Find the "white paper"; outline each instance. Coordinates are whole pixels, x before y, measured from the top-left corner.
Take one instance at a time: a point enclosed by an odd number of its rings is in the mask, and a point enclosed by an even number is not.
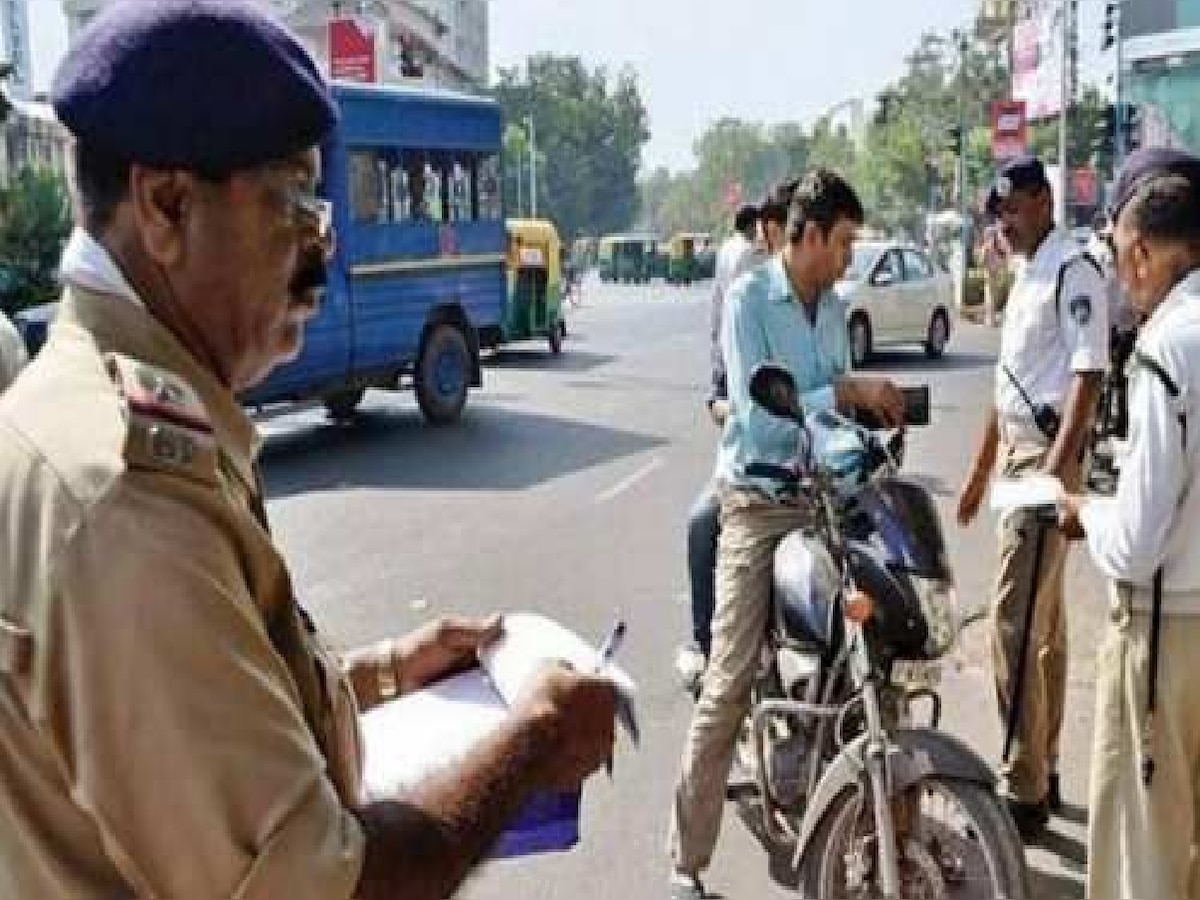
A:
[[[464,757],[503,722],[509,713],[507,707],[484,672],[477,668],[379,706],[363,715],[360,720],[365,750],[364,787],[368,800],[386,799],[417,786],[427,777],[449,767]]]
[[[509,709],[529,687],[538,671],[548,663],[563,662],[584,673],[598,670],[600,653],[571,631],[541,615],[520,613],[504,615],[504,637],[481,653],[481,666],[379,706],[360,717],[365,749],[364,786],[368,799],[391,797],[463,758],[505,720]],[[618,717],[636,744],[639,735],[634,706],[635,684],[626,673],[610,663],[600,673],[612,681],[618,693]]]
[[[994,512],[1005,513],[1020,509],[1057,506],[1065,493],[1063,486],[1057,478],[1044,473],[1037,473],[1015,479],[1001,478],[994,480],[990,495],[989,506]]]
[[[597,672],[612,682],[617,689],[618,703],[618,718],[636,745],[640,738],[635,709],[636,686],[628,674],[611,662],[602,666],[600,652],[577,635],[551,619],[534,613],[505,614],[503,637],[480,653],[481,666],[488,672],[497,691],[510,705],[516,702],[528,688],[538,671],[549,663],[563,662],[580,672]]]

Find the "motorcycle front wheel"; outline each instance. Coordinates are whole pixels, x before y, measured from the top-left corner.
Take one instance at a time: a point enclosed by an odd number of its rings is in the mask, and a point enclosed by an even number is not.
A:
[[[1022,841],[1000,800],[990,788],[973,782],[930,776],[907,789],[902,796],[893,800],[900,846],[900,896],[908,900],[982,900],[986,898],[1020,898],[1028,896]],[[800,886],[802,897],[844,900],[863,900],[884,896],[878,877],[874,814],[869,797],[855,788],[845,790],[831,803],[800,860]]]

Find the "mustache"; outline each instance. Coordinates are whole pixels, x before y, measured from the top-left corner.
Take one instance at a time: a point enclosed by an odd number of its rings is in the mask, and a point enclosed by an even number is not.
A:
[[[301,294],[316,289],[325,287],[328,282],[328,274],[326,265],[321,257],[311,257],[304,262],[291,281],[289,289],[292,294]]]

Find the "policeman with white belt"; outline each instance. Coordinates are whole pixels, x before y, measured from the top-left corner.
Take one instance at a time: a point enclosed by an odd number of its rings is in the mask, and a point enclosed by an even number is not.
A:
[[[993,405],[972,468],[959,499],[958,522],[965,527],[976,517],[994,469],[1009,479],[1039,471],[1051,474],[1073,488],[1080,480],[1080,462],[1110,351],[1105,286],[1097,267],[1066,233],[1054,227],[1050,186],[1040,160],[1020,156],[1003,167],[988,199],[988,212],[1000,218],[1006,240],[1020,258],[1014,285],[1006,306]],[[1004,765],[1009,807],[1024,839],[1034,839],[1061,804],[1057,762],[1067,671],[1067,633],[1062,594],[1067,545],[1062,535],[1027,511],[1008,515],[1001,521],[997,585],[992,620],[993,672],[1001,717],[1008,730]]]
[[[1118,276],[1145,323],[1137,341],[1130,370],[1130,429],[1128,449],[1115,496],[1101,500],[1068,496],[1063,526],[1073,537],[1083,531],[1095,563],[1112,582],[1110,619],[1097,660],[1095,731],[1090,780],[1088,852],[1088,896],[1094,898],[1200,898],[1200,877],[1195,860],[1200,789],[1200,663],[1196,654],[1200,644],[1200,494],[1195,485],[1200,454],[1196,415],[1200,384],[1200,159],[1178,151],[1155,149],[1133,153],[1117,179],[1113,209]]]

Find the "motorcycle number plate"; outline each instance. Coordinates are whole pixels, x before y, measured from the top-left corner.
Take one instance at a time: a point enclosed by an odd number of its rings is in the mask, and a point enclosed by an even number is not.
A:
[[[912,689],[926,688],[931,689],[937,688],[941,680],[941,665],[939,661],[925,660],[898,660],[893,664],[892,675],[893,683]]]

